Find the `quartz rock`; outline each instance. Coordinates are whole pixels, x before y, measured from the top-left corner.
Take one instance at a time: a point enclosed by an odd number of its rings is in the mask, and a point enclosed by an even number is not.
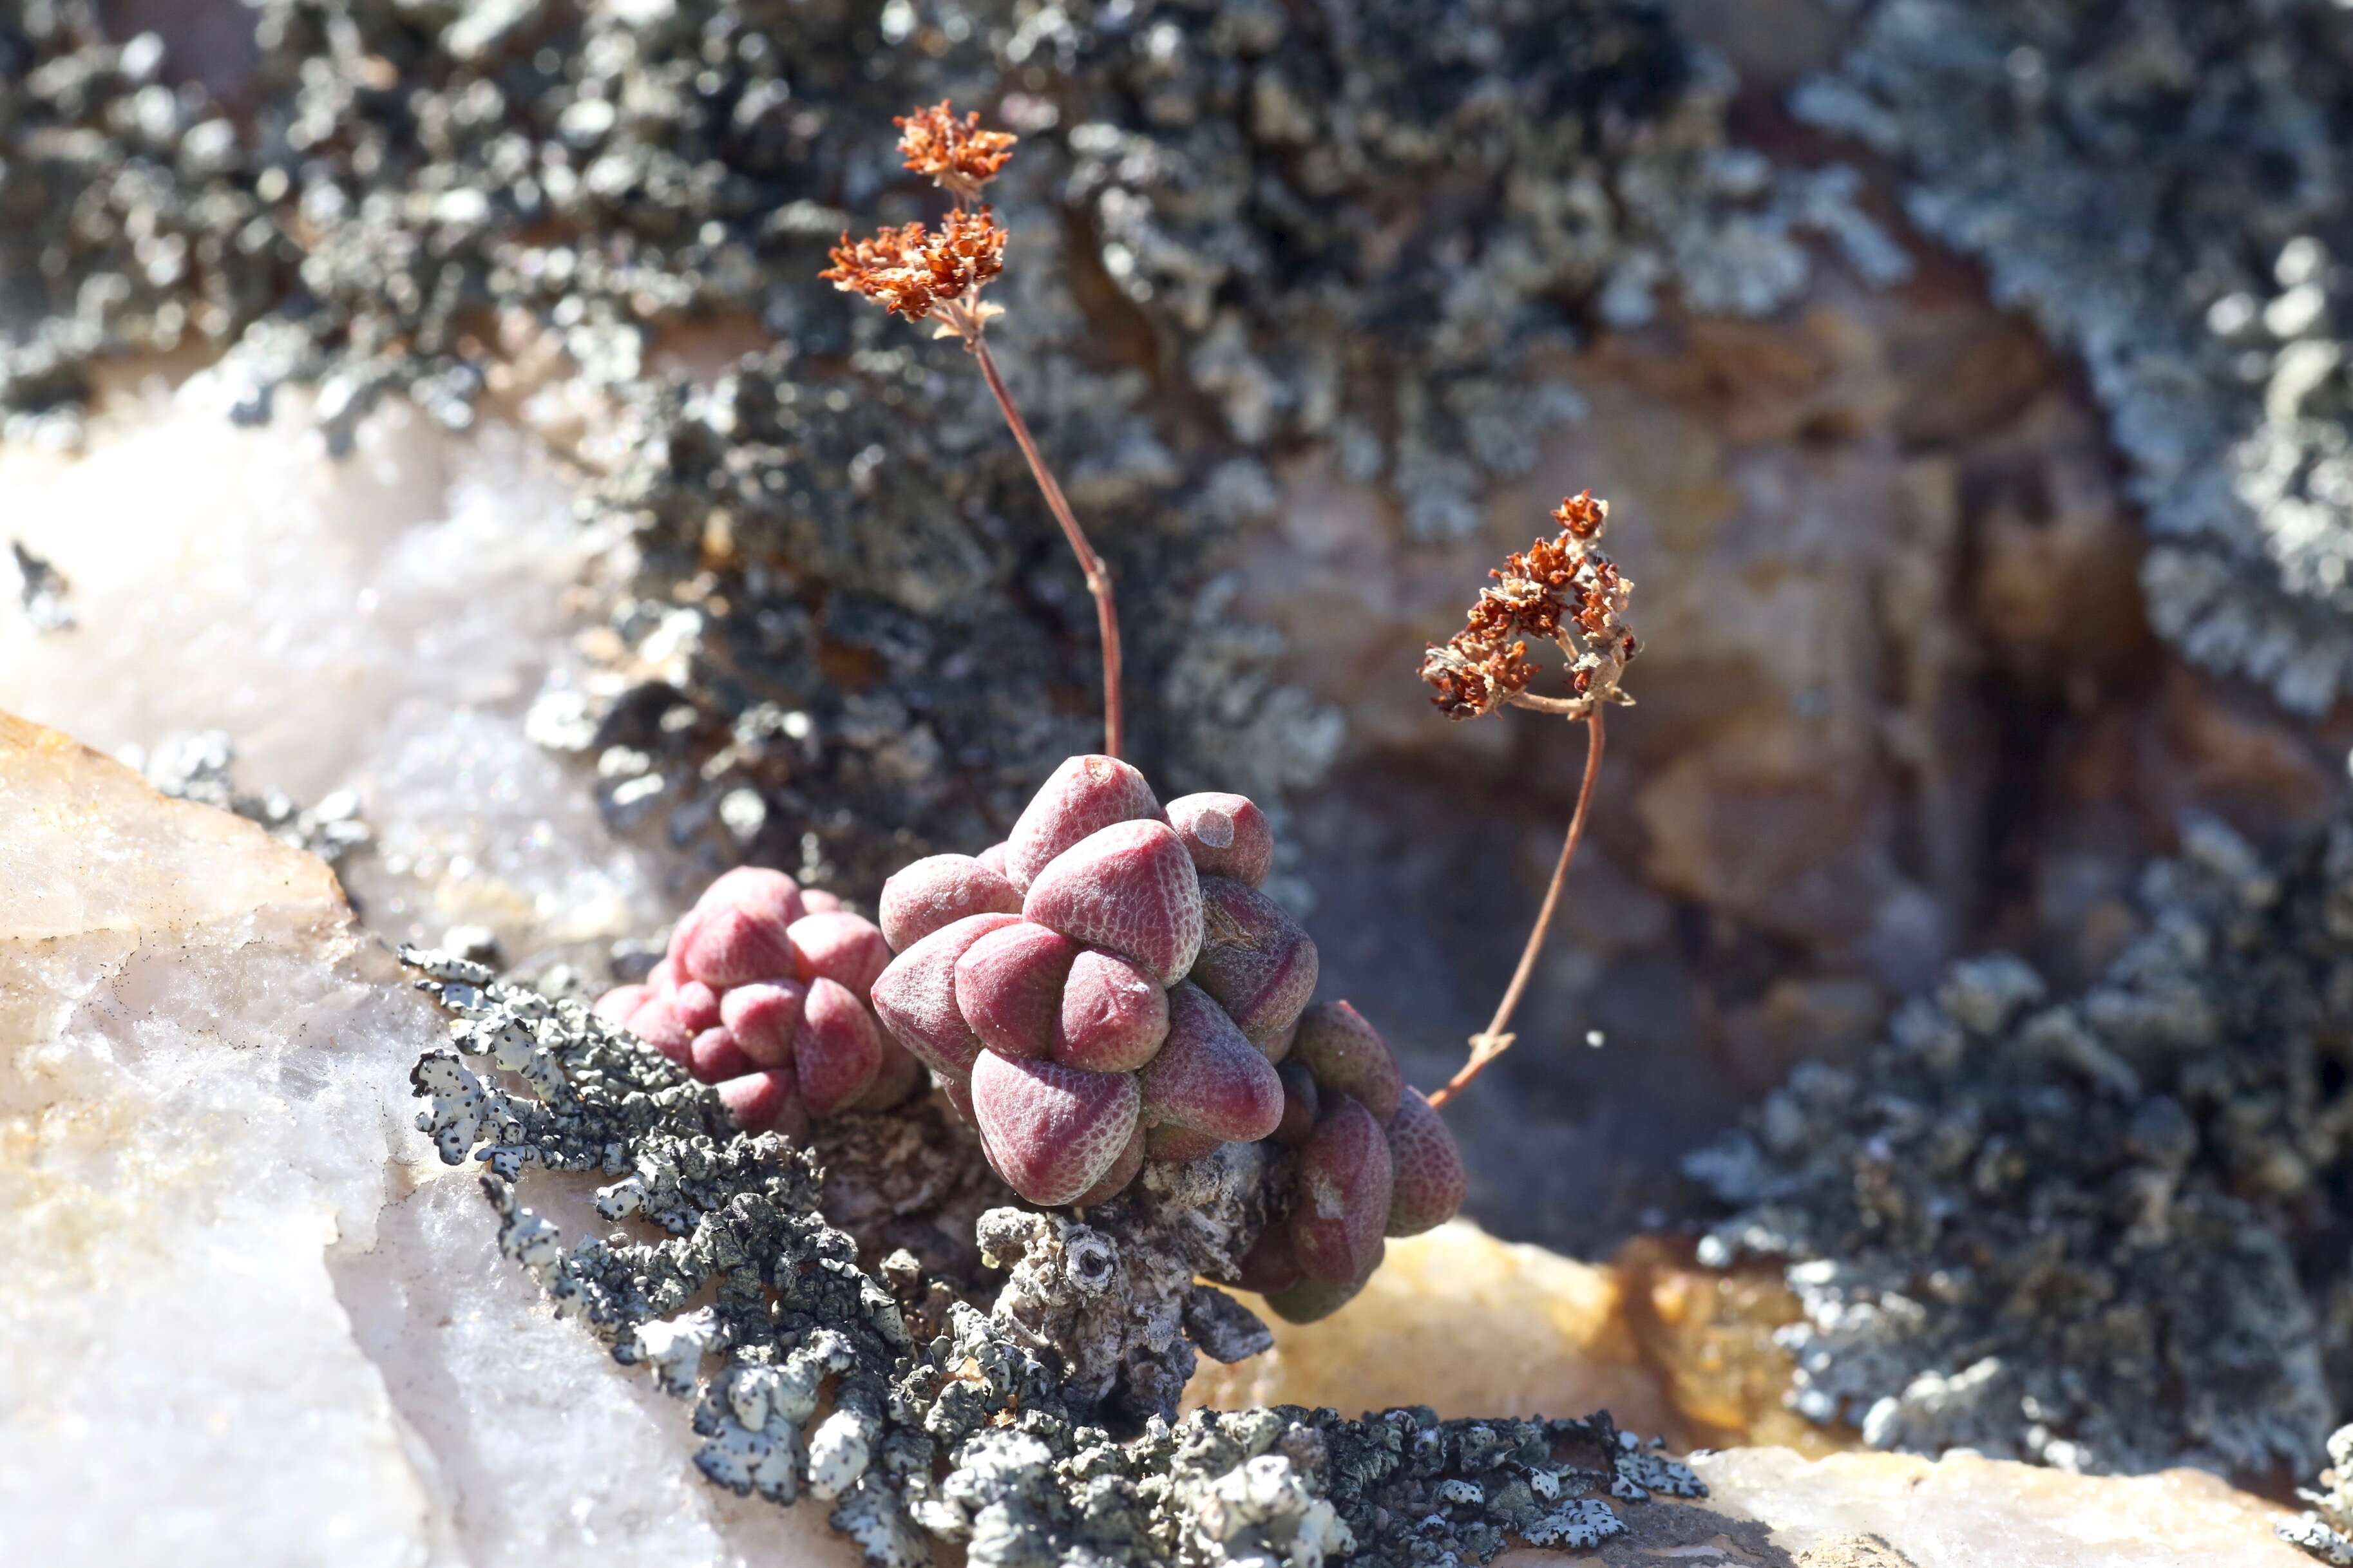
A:
[[[1429,1405],[1443,1417],[1556,1415],[1606,1406],[1627,1428],[1685,1436],[1658,1374],[1648,1365],[1627,1312],[1624,1283],[1612,1270],[1563,1258],[1537,1247],[1497,1242],[1468,1221],[1455,1220],[1420,1236],[1389,1240],[1383,1264],[1347,1307],[1314,1323],[1295,1326],[1265,1310],[1276,1341],[1270,1355],[1199,1374],[1187,1390],[1187,1404],[1223,1409],[1277,1404],[1329,1405],[1348,1414],[1394,1405]]]
[[[2271,1535],[2271,1524],[2283,1511],[2204,1472],[2175,1469],[2133,1478],[2086,1478],[2011,1462],[1957,1456],[1933,1462],[1906,1455],[1848,1454],[1810,1461],[1787,1450],[1759,1448],[1698,1456],[1687,1462],[1710,1486],[1709,1510],[1764,1523],[1787,1558],[1725,1552],[1725,1563],[1794,1562],[1807,1568],[2299,1568],[2309,1561]],[[1627,1510],[1636,1534],[1642,1529],[1642,1510]]]
[[[554,1321],[529,1280],[496,1254],[494,1216],[465,1174],[445,1175],[412,1123],[407,1071],[441,1026],[353,919],[325,866],[231,814],[158,796],[132,773],[58,734],[0,713],[0,1518],[10,1561],[79,1563],[444,1565],[587,1558],[602,1565],[855,1563],[818,1510],[738,1501],[695,1475],[692,1433],[641,1374],[617,1366],[579,1325]]]
[[[299,420],[240,430],[222,417],[217,389],[201,376],[174,392],[118,397],[77,460],[15,445],[0,452],[0,504],[7,531],[69,583],[71,629],[41,632],[23,615],[0,615],[0,705],[118,755],[193,731],[221,731],[233,742],[240,785],[283,792],[303,805],[351,789],[376,843],[340,868],[372,927],[402,940],[437,942],[452,923],[488,927],[512,959],[646,932],[675,911],[659,856],[617,840],[602,819],[587,773],[535,743],[579,670],[571,640],[583,624],[566,595],[610,542],[575,518],[573,486],[533,437],[495,421],[455,437],[396,403],[363,425],[353,455],[337,461]]]

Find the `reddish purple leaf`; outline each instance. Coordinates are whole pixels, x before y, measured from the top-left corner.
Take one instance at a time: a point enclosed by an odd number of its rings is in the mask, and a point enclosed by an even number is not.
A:
[[[984,1147],[998,1173],[1029,1202],[1050,1206],[1070,1204],[1100,1182],[1124,1152],[1137,1122],[1137,1089],[1133,1075],[1092,1073],[1042,1060],[1018,1060],[985,1051],[976,1058],[971,1080],[972,1106]]]
[[[1101,754],[1071,757],[1060,764],[1027,805],[1006,840],[1004,875],[1017,889],[1027,890],[1037,876],[1060,854],[1102,829],[1119,823],[1140,819],[1162,820],[1163,814],[1146,781],[1134,766]]]
[[[1166,816],[1202,874],[1226,877],[1256,888],[1262,882],[1272,864],[1273,842],[1271,826],[1261,809],[1244,795],[1207,791],[1180,797],[1167,804]]]
[[[884,884],[879,903],[880,926],[892,950],[901,952],[923,937],[971,914],[1019,912],[1022,896],[1000,873],[972,856],[937,855],[916,860],[892,875]]]
[[[1050,1054],[1061,1009],[1065,982],[1082,951],[1076,942],[1050,928],[1023,920],[989,932],[972,944],[956,962],[955,972],[955,1000],[965,1021],[987,1048],[1010,1057],[1040,1058]]]
[[[1165,823],[1133,820],[1106,827],[1068,849],[1038,875],[1025,897],[1023,915],[1090,946],[1103,948],[1134,960],[1163,985],[1174,984],[1191,967],[1203,940],[1203,912],[1198,881],[1188,856]]]

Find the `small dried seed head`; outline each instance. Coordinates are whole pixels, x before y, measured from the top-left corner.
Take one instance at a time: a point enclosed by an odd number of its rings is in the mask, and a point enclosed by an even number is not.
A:
[[[975,304],[980,289],[1001,271],[1007,234],[989,208],[959,208],[945,215],[936,231],[917,221],[853,242],[846,232],[828,254],[833,265],[818,275],[843,290],[860,294],[911,321],[921,321],[941,305]]]
[[[1526,656],[1530,639],[1554,643],[1567,658],[1567,697],[1545,700],[1571,718],[1584,717],[1603,702],[1630,702],[1620,685],[1625,668],[1641,647],[1624,617],[1633,584],[1596,545],[1605,531],[1609,507],[1587,492],[1565,500],[1551,516],[1560,526],[1556,536],[1508,557],[1468,614],[1465,627],[1444,645],[1427,647],[1419,675],[1434,690],[1432,701],[1451,719],[1482,718],[1525,693],[1541,671]]]
[[[981,129],[979,113],[971,111],[960,119],[953,113],[950,101],[944,100],[935,106],[920,109],[893,121],[901,131],[900,150],[909,170],[931,178],[962,202],[976,200],[980,188],[997,174],[1009,160],[1018,138],[1008,132]]]

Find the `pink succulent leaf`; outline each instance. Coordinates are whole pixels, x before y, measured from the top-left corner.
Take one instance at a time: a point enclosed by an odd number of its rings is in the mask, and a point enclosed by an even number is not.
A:
[[[654,988],[647,984],[625,984],[607,991],[594,1004],[591,1013],[599,1019],[626,1030],[628,1017],[654,994]]]
[[[1289,914],[1258,889],[1224,876],[1200,878],[1205,925],[1204,942],[1188,977],[1217,999],[1250,1039],[1258,1045],[1289,1035],[1314,994],[1320,963],[1315,943]]]
[[[1207,994],[1187,983],[1169,993],[1170,1027],[1161,1049],[1138,1073],[1144,1106],[1157,1122],[1169,1122],[1230,1142],[1252,1142],[1270,1135],[1281,1122],[1284,1096],[1278,1072]]]
[[[1147,1158],[1159,1163],[1184,1164],[1207,1157],[1223,1146],[1227,1139],[1169,1122],[1155,1125],[1147,1129],[1145,1149]]]
[[[1203,911],[1198,879],[1188,856],[1166,825],[1155,821],[1130,821],[1103,828],[1065,851],[1036,876],[1025,898],[1023,915],[1090,946],[1103,948],[1134,960],[1164,986],[1173,984],[1193,965],[1203,938]]]
[[[1125,1190],[1140,1172],[1145,1157],[1145,1131],[1139,1122],[1131,1131],[1126,1144],[1105,1174],[1085,1193],[1072,1201],[1073,1206],[1085,1207],[1109,1201]]]
[[[839,896],[830,891],[818,889],[802,889],[801,897],[805,914],[816,914],[839,912],[848,907]]]
[[[848,911],[837,910],[806,915],[788,928],[787,935],[799,960],[795,976],[806,983],[820,978],[831,980],[860,997],[866,996],[892,958],[892,951],[880,928],[863,917]]]
[[[1336,1284],[1303,1276],[1299,1282],[1284,1289],[1268,1292],[1265,1299],[1270,1308],[1287,1321],[1303,1325],[1332,1315],[1358,1295],[1380,1262],[1378,1253],[1363,1276],[1347,1282]]]
[[[1309,1068],[1322,1088],[1345,1093],[1360,1102],[1382,1123],[1395,1114],[1405,1085],[1393,1056],[1380,1034],[1346,1001],[1315,1004],[1302,1015],[1290,1056]]]
[[[1455,1216],[1467,1194],[1467,1174],[1459,1146],[1439,1112],[1419,1090],[1408,1087],[1386,1131],[1393,1171],[1393,1191],[1384,1231],[1392,1237],[1420,1234]]]
[[[1247,1289],[1265,1294],[1289,1289],[1305,1278],[1293,1247],[1288,1226],[1271,1222],[1240,1259],[1233,1283]]]
[[[971,1100],[984,1146],[999,1174],[1027,1201],[1047,1207],[1069,1204],[1092,1189],[1124,1154],[1137,1122],[1138,1095],[1133,1075],[1092,1073],[1041,1060],[1018,1060],[985,1051],[976,1060],[971,1080]]]
[[[1166,817],[1202,874],[1226,877],[1255,888],[1262,883],[1273,861],[1273,839],[1271,826],[1261,809],[1242,795],[1206,792],[1182,796],[1167,804]]]
[[[810,984],[795,1047],[795,1065],[800,1097],[813,1117],[828,1117],[853,1103],[871,1088],[881,1069],[883,1037],[873,1016],[852,992],[832,980],[820,977]]]
[[[715,1084],[753,1074],[760,1070],[724,1027],[712,1026],[696,1035],[690,1048],[689,1066],[692,1076],[702,1082]]]
[[[1363,1278],[1379,1258],[1391,1203],[1394,1178],[1385,1130],[1366,1107],[1342,1094],[1329,1096],[1311,1137],[1296,1156],[1292,1227],[1293,1247],[1306,1274],[1331,1285]]]
[[[1306,1142],[1319,1116],[1320,1091],[1312,1073],[1301,1063],[1287,1060],[1277,1067],[1284,1091],[1284,1104],[1282,1121],[1270,1137],[1274,1142],[1284,1147],[1297,1148]]]
[[[983,1047],[957,1007],[955,984],[955,963],[969,947],[989,932],[1019,921],[1019,916],[1005,914],[971,915],[923,938],[897,956],[874,984],[871,994],[874,1012],[892,1037],[934,1070],[947,1078],[965,1079]]]
[[[1119,823],[1141,819],[1162,820],[1163,814],[1147,782],[1134,766],[1104,755],[1083,755],[1069,758],[1057,767],[1023,811],[1006,841],[1004,876],[1018,889],[1026,891],[1036,877],[1060,854],[1102,829]]]
[[[806,1115],[797,1098],[794,1074],[789,1068],[776,1068],[733,1079],[719,1085],[717,1091],[723,1103],[746,1131],[781,1131],[797,1137],[805,1128]]]
[[[883,885],[879,906],[880,926],[892,952],[902,952],[923,937],[965,916],[982,913],[1018,913],[1022,896],[1000,873],[972,856],[937,855],[916,860],[892,875]]]
[[[889,1111],[907,1102],[928,1079],[923,1065],[896,1042],[885,1037],[881,1042],[881,1066],[873,1083],[849,1109],[871,1111]]]
[[[790,875],[769,868],[739,867],[721,875],[704,889],[694,907],[697,912],[730,906],[765,919],[782,929],[807,913],[806,893]]]
[[[798,983],[785,981],[760,981],[732,988],[720,998],[722,1021],[747,1057],[761,1068],[781,1068],[790,1063],[807,990]]]
[[[794,974],[797,958],[787,934],[787,923],[770,914],[730,904],[699,907],[687,917],[674,958],[682,981],[699,981],[717,990],[761,979]]]
[[[1093,948],[1080,952],[1065,981],[1052,1042],[1052,1058],[1068,1065],[1101,1071],[1124,1071],[1140,1068],[1155,1055],[1167,1035],[1168,1013],[1167,993],[1134,961]]]
[[[954,976],[957,1005],[966,1023],[987,1048],[1010,1057],[1039,1058],[1049,1056],[1061,1010],[1065,983],[1082,950],[1073,941],[1049,928],[1024,921],[990,931],[970,946],[957,961]]]
[[[671,1009],[682,1026],[696,1034],[720,1026],[722,1019],[721,997],[718,992],[704,983],[690,980],[674,986],[670,996]]]
[[[669,994],[658,992],[644,1001],[628,1020],[625,1027],[680,1066],[689,1064],[694,1033],[686,1029],[674,1014]]]

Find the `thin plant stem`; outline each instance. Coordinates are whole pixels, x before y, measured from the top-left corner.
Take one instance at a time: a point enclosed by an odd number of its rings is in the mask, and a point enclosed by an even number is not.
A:
[[[1080,566],[1094,602],[1102,647],[1105,754],[1119,758],[1123,746],[1122,654],[1117,616],[1111,582],[1103,563],[1086,538],[1053,474],[1049,469],[976,326],[964,334],[989,387]]]
[[[1487,1065],[1510,1047],[1515,1037],[1504,1031],[1525,990],[1561,898],[1567,875],[1582,837],[1604,748],[1603,712],[1596,706],[1587,720],[1588,750],[1579,793],[1552,879],[1510,984],[1486,1029],[1471,1039],[1471,1058],[1449,1082],[1428,1097],[1432,1107],[1441,1107],[1475,1079]]]

